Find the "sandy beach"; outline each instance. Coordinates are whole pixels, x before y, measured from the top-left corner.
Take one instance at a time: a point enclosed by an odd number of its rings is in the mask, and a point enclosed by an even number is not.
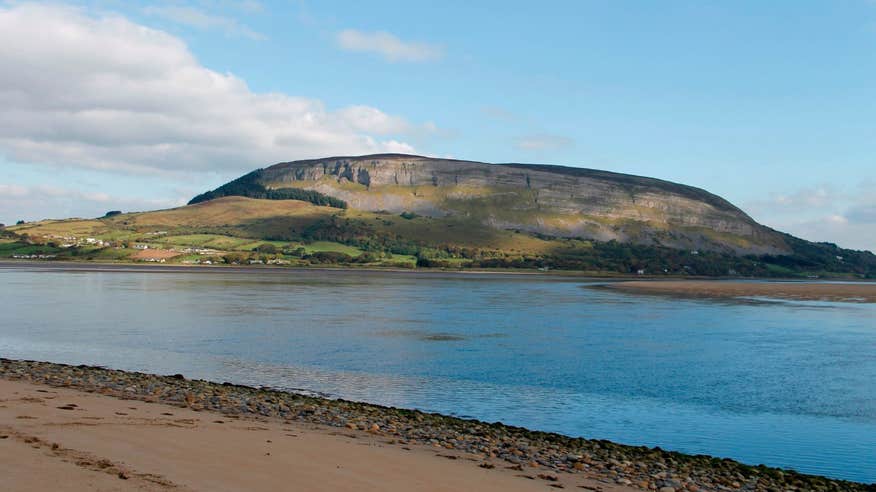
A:
[[[511,470],[497,462],[491,470],[481,466],[491,461],[458,451],[415,444],[398,445],[382,433],[333,428],[271,419],[237,418],[163,404],[121,399],[99,394],[16,381],[0,380],[0,473],[5,491],[53,490],[58,491],[99,490],[220,490],[407,491],[531,491],[583,486],[598,490],[632,490],[569,474],[557,474],[549,470],[527,467],[523,471]]]
[[[848,302],[876,302],[876,283],[831,283],[809,282],[739,282],[700,280],[677,280],[661,281],[631,281],[606,284],[607,287],[633,293],[660,294],[724,298],[753,297],[766,297],[797,300],[814,300]]]
[[[420,412],[229,384],[92,367],[0,359],[0,472],[5,490],[270,490],[509,491],[568,489],[602,491],[644,490],[662,492],[809,490],[840,491],[875,491],[876,486],[826,478],[762,466],[749,466],[730,460],[565,436]]]

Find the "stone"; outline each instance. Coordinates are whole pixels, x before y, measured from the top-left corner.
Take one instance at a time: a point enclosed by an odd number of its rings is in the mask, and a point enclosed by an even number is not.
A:
[[[591,441],[537,433],[522,429],[462,420],[408,410],[390,409],[357,403],[322,399],[239,386],[223,386],[209,382],[165,378],[90,367],[84,368],[37,362],[12,361],[0,358],[0,379],[11,379],[53,385],[65,383],[80,391],[108,394],[129,399],[161,401],[178,407],[201,408],[221,413],[228,419],[250,419],[265,421],[283,411],[289,411],[283,418],[288,423],[327,425],[339,428],[377,432],[390,436],[400,444],[432,445],[436,448],[454,447],[483,459],[505,460],[503,467],[521,472],[528,467],[534,467],[531,477],[544,470],[554,474],[565,470],[583,472],[586,477],[610,485],[634,486],[642,490],[661,492],[692,492],[745,490],[758,492],[808,490],[851,492],[870,490],[863,485],[779,472],[775,470],[745,468],[730,460],[706,460],[656,449],[630,448],[604,441]],[[31,439],[29,444],[59,450],[56,445]],[[118,468],[106,466],[105,470],[115,474]],[[74,405],[63,405],[69,410],[78,410]],[[0,439],[13,438],[7,434],[0,435]]]

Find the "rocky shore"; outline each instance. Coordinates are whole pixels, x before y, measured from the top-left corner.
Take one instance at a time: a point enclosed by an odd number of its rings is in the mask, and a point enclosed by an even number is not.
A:
[[[606,483],[662,492],[743,490],[748,491],[876,491],[876,484],[869,485],[814,476],[762,466],[749,466],[727,459],[689,455],[653,448],[624,446],[607,441],[573,438],[557,434],[532,431],[526,429],[369,404],[319,398],[264,388],[260,389],[230,384],[187,379],[180,375],[162,376],[94,367],[0,359],[0,378],[74,389],[128,399],[168,404],[232,416],[265,418],[365,431],[388,438],[398,445],[419,444],[483,456],[485,468],[496,466],[490,463],[505,462],[501,466],[522,471],[534,468],[547,468],[556,473],[576,473]]]

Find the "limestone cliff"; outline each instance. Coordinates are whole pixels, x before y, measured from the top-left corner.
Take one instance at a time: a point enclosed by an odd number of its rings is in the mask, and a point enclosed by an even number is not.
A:
[[[782,235],[759,224],[728,201],[701,189],[656,179],[582,168],[524,164],[496,164],[395,154],[340,157],[280,163],[247,176],[268,190],[296,188],[315,191],[344,201],[350,208],[372,211],[409,212],[432,217],[468,217],[485,227],[519,230],[545,235],[652,244],[681,248],[717,250],[756,254],[783,253],[789,249]]]

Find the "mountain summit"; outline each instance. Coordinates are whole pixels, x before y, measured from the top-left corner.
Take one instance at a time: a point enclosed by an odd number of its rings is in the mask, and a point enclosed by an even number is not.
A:
[[[320,205],[340,205],[361,211],[402,213],[442,220],[463,220],[472,226],[515,231],[559,238],[575,238],[743,254],[783,254],[791,250],[782,234],[759,224],[737,207],[720,197],[701,189],[658,179],[583,168],[528,164],[496,164],[399,154],[381,154],[352,157],[336,157],[280,163],[248,174],[216,189],[194,198],[191,204],[230,195],[258,198],[287,198],[304,199]]]

